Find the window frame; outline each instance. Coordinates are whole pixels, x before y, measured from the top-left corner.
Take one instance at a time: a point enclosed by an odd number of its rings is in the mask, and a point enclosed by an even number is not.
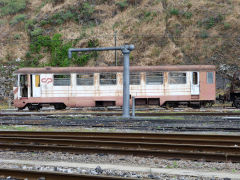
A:
[[[117,76],[117,72],[100,72],[99,75],[99,85],[102,86],[116,86],[118,82],[116,81],[118,80]],[[101,75],[105,75],[103,74],[108,75],[110,74],[115,75],[115,79],[101,79]],[[115,81],[115,83],[111,84],[106,84],[101,82],[103,81]]]
[[[139,72],[133,72],[129,74],[130,76],[130,80],[129,84],[132,85],[141,85],[141,73]],[[139,78],[135,79],[131,79],[132,76],[136,77],[136,76]],[[139,83],[132,83],[134,82],[132,81],[137,82],[139,81]]]
[[[94,86],[94,73],[79,73],[77,74],[76,75],[76,86]],[[92,75],[92,76],[91,80],[84,81],[87,82],[87,81],[92,83],[90,84],[80,84],[78,83],[78,79],[82,79],[77,76],[81,76],[79,75]],[[90,79],[90,77],[86,78],[84,79]]]
[[[173,85],[183,85],[187,84],[187,72],[168,72],[168,84]],[[181,76],[185,78],[185,82],[183,83],[175,83],[171,82],[171,77],[170,79],[171,73],[180,74],[185,74],[185,76]],[[172,76],[174,77],[181,78],[177,76],[176,76]]]
[[[210,71],[212,72],[207,72],[207,84],[214,84],[214,72]],[[209,80],[209,74],[212,74],[212,77],[210,78],[212,78],[210,82]]]
[[[71,86],[71,74],[53,74],[53,86]],[[69,78],[61,78],[64,79],[69,79],[69,84],[65,85],[59,84],[61,85],[56,84],[58,85],[54,84],[56,83],[56,79],[62,79],[60,78],[56,78],[55,80],[55,76],[69,76]]]
[[[164,72],[158,71],[155,71],[151,72],[145,72],[145,75],[146,85],[160,85],[164,84]],[[160,74],[161,72],[162,76],[154,76],[157,77],[161,77],[161,81],[156,82],[156,81],[151,83],[149,82],[148,81],[148,77],[155,77],[153,76],[154,72],[156,74]],[[151,76],[147,75],[149,74],[147,73],[152,74]]]

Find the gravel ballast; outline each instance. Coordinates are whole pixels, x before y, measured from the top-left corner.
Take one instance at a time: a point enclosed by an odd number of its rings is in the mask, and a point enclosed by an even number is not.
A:
[[[228,174],[234,176],[240,175],[240,163],[235,163],[227,162],[229,163],[206,162],[201,162],[177,160],[166,160],[154,157],[140,157],[120,155],[92,154],[80,154],[44,152],[31,152],[1,151],[0,154],[0,164],[2,168],[12,168],[28,170],[53,171],[68,173],[74,173],[98,175],[98,174],[105,175],[140,178],[169,179],[212,179],[230,178],[225,176]],[[71,167],[76,165],[70,163],[76,163],[83,164],[79,167]],[[23,161],[29,161],[37,163],[34,165],[30,163],[21,163]],[[132,169],[126,170],[117,167],[132,167]],[[135,170],[134,172],[134,166],[137,169],[144,168],[146,169],[141,171]],[[216,176],[222,173],[225,173],[224,177]],[[160,171],[152,171],[155,169],[161,169],[162,174]],[[147,172],[146,167],[149,167],[149,172]],[[205,175],[200,173],[206,171]],[[107,166],[116,168],[106,168]],[[21,162],[16,163],[19,159]],[[37,162],[43,162],[38,164]],[[50,163],[56,163],[54,164],[48,164]],[[86,166],[86,168],[82,167],[82,166]],[[209,174],[210,171],[213,174]]]

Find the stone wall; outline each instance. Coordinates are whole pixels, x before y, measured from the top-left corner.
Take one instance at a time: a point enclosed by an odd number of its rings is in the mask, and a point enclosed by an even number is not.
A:
[[[6,102],[10,100],[11,102],[13,99],[13,91],[12,93],[14,83],[15,81],[15,76],[14,78],[13,73],[16,69],[16,66],[14,65],[0,65],[0,101],[6,101]]]

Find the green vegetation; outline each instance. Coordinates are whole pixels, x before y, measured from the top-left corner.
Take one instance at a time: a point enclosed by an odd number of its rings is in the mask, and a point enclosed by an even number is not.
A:
[[[35,19],[32,19],[25,21],[25,27],[26,31],[30,32],[30,30],[34,29],[34,25],[37,23]]]
[[[170,15],[173,15],[178,16],[180,13],[178,9],[172,8],[170,11]]]
[[[204,30],[200,32],[199,36],[200,38],[205,39],[209,37],[208,32],[205,30]]]
[[[2,16],[6,15],[10,15],[15,14],[25,9],[26,7],[26,0],[0,0],[0,15]]]
[[[40,25],[43,26],[47,24],[56,25],[60,25],[64,23],[65,21],[70,20],[75,16],[77,15],[75,14],[74,14],[69,10],[65,12],[65,11],[58,12],[54,14],[50,17],[48,19],[44,19],[40,21]]]
[[[30,34],[32,37],[42,35],[43,31],[43,29],[41,28],[38,28],[34,29],[34,30],[30,32]]]
[[[205,19],[202,21],[198,22],[199,25],[205,27],[206,29],[210,29],[215,26],[219,23],[220,23],[224,20],[224,16],[220,14],[215,17],[210,17],[206,19]]]
[[[187,19],[191,19],[192,15],[192,13],[190,12],[184,12],[183,16]]]
[[[82,53],[79,57],[77,53],[73,53],[73,58],[71,59],[68,58],[68,49],[76,45],[77,41],[78,40],[67,42],[65,42],[61,39],[62,35],[60,34],[54,34],[52,38],[49,36],[40,35],[33,37],[33,38],[30,45],[30,50],[27,52],[25,58],[27,59],[20,65],[23,66],[46,66],[44,65],[51,66],[56,66],[63,67],[73,65],[83,66],[87,63],[89,59],[94,58],[98,56],[97,52],[83,53]],[[51,57],[49,62],[45,64],[42,64],[39,62],[43,57],[42,53],[49,53]],[[88,40],[88,47],[95,47],[99,45],[98,39]]]
[[[174,161],[173,164],[173,168],[178,168],[178,165],[176,161]]]
[[[224,30],[227,30],[231,28],[231,25],[228,23],[224,23]]]
[[[46,19],[42,19],[39,24],[42,26],[49,24],[52,25],[60,25],[67,21],[74,20],[78,23],[84,23],[89,24],[91,23],[90,19],[94,12],[94,7],[87,2],[85,2],[78,7],[72,7],[66,10],[58,12],[50,16]]]
[[[83,4],[79,10],[80,10],[80,13],[83,17],[88,18],[92,16],[94,12],[94,7],[89,4],[89,3],[86,2],[84,3]]]
[[[124,10],[127,8],[128,4],[127,0],[121,0],[123,1],[116,2],[116,4],[122,12]]]
[[[19,40],[21,38],[21,34],[15,34],[14,36],[14,40]]]
[[[19,23],[19,22],[26,21],[24,20],[28,17],[24,14],[21,14],[14,16],[10,22],[9,24],[11,25],[15,25]]]
[[[143,20],[147,22],[149,22],[153,20],[153,18],[157,16],[157,13],[155,12],[146,11],[144,12],[144,16]]]

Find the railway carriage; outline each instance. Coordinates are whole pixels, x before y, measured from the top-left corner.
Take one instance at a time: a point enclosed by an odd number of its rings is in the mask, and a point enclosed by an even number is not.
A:
[[[57,109],[64,109],[67,107],[82,107],[105,106],[123,106],[123,67],[66,67],[62,68],[54,67],[46,67],[44,68],[22,68],[15,72],[16,77],[16,82],[14,88],[14,105],[21,110],[27,107],[31,110],[39,110],[44,104],[52,105]],[[135,97],[135,101],[136,105],[143,105],[176,106],[180,104],[185,104],[191,106],[210,105],[215,102],[215,66],[209,65],[176,65],[172,66],[134,66],[130,67],[130,95]]]

